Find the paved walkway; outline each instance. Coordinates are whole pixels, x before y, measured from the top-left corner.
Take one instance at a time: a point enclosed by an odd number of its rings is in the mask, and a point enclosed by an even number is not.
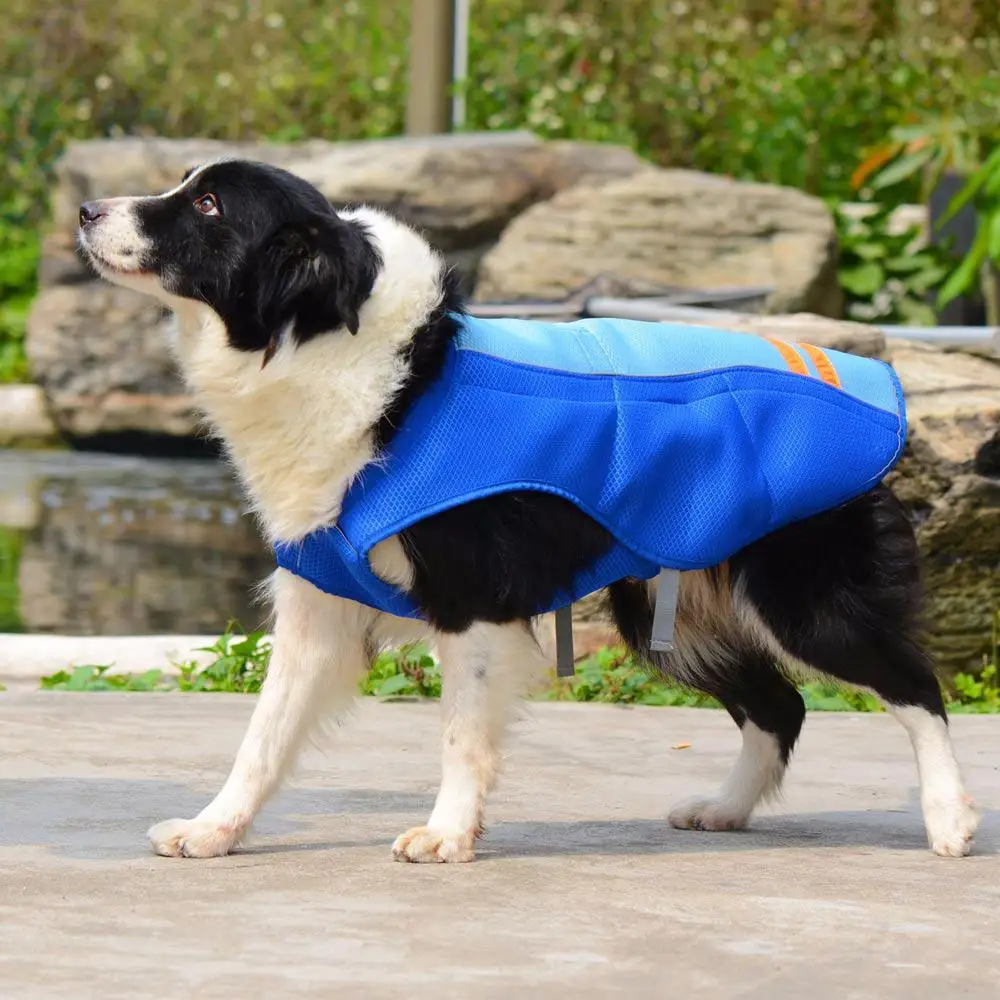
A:
[[[148,853],[142,833],[155,820],[194,813],[220,785],[253,703],[243,696],[29,693],[0,694],[0,996],[5,1000],[129,1000],[323,997],[400,998],[726,997],[826,1000],[996,998],[1000,985],[1000,718],[958,718],[954,727],[969,786],[986,810],[976,856],[958,861],[939,860],[927,850],[915,798],[915,770],[905,736],[888,717],[811,716],[782,802],[742,835],[671,831],[662,820],[671,801],[718,783],[737,749],[738,736],[726,717],[707,711],[536,704],[512,741],[508,774],[491,805],[489,838],[473,866],[404,866],[387,860],[393,836],[426,817],[437,779],[437,719],[434,705],[364,703],[354,720],[308,757],[297,782],[265,811],[253,846],[229,858],[203,862],[155,858]]]

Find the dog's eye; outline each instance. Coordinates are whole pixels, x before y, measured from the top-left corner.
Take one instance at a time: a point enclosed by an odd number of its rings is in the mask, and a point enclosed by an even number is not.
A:
[[[213,194],[206,194],[194,202],[194,207],[200,212],[205,215],[212,216],[220,216],[220,211],[217,202]]]

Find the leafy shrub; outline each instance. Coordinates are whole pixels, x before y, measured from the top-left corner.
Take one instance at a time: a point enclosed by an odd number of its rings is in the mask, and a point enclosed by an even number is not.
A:
[[[383,697],[415,696],[437,698],[441,693],[441,677],[439,665],[424,643],[416,643],[396,651],[384,652],[378,656],[360,686],[361,694]]]
[[[80,665],[41,678],[41,688],[45,690],[76,692],[122,691],[131,692],[146,692],[162,690],[173,690],[176,686],[176,681],[166,676],[162,670],[152,669],[142,674],[119,674],[109,673],[113,665]]]
[[[953,679],[949,710],[953,712],[980,713],[1000,713],[1000,643],[1000,608],[994,616],[990,656],[984,658],[983,668],[978,676],[960,672]]]
[[[983,120],[1000,120],[1000,42],[995,4],[891,3],[880,0],[805,5],[799,0],[722,0],[713,4],[672,0],[476,0],[471,11],[466,128],[482,129],[528,128],[542,136],[623,142],[657,162],[787,185],[839,199],[854,197],[850,174],[871,149],[880,150],[893,129],[936,114],[944,120],[972,106]],[[38,228],[44,220],[54,161],[66,142],[74,138],[136,134],[244,139],[358,139],[398,134],[404,118],[410,0],[350,0],[336,5],[288,0],[242,5],[231,0],[178,0],[167,7],[136,0],[6,0],[0,47],[0,377],[24,377],[23,332],[27,301],[33,292]],[[897,189],[901,198],[913,199],[912,176]]]
[[[179,665],[179,677],[155,668],[140,674],[110,674],[111,665],[79,665],[43,678],[40,686],[46,690],[77,691],[160,691],[258,693],[271,655],[270,640],[260,632],[241,637],[234,622],[224,635],[204,651],[215,653],[217,658],[202,667],[193,662]],[[623,647],[606,647],[577,663],[572,678],[557,678],[538,696],[547,700],[612,703],[655,706],[720,707],[716,699],[658,676],[651,668],[636,661]],[[441,675],[439,665],[424,643],[417,643],[379,655],[359,686],[360,694],[382,697],[441,697]],[[1000,660],[1000,611],[995,625],[992,656],[979,675],[958,674],[947,699],[949,712],[1000,713],[1000,686],[997,679]],[[882,712],[878,699],[866,692],[849,690],[823,681],[812,681],[798,686],[808,710]]]
[[[892,204],[868,203],[860,217],[846,212],[842,205],[831,205],[836,220],[839,246],[838,278],[845,294],[845,311],[849,319],[865,322],[899,323],[913,325],[933,325],[936,319],[934,310],[927,300],[929,294],[944,281],[952,267],[952,260],[946,249],[932,244],[915,251],[914,244],[921,238],[921,227],[913,226],[894,233],[891,226]]]
[[[640,666],[623,647],[611,647],[602,649],[577,663],[574,676],[570,678],[555,678],[552,687],[542,695],[549,700],[589,701],[666,706],[719,707],[718,702],[706,695],[677,686],[656,676],[650,667]]]
[[[179,676],[176,687],[181,691],[198,691],[244,693],[259,693],[264,680],[271,655],[271,643],[264,632],[256,631],[242,636],[237,622],[231,622],[226,631],[215,643],[198,651],[213,653],[216,658],[203,667],[194,662],[178,664]]]

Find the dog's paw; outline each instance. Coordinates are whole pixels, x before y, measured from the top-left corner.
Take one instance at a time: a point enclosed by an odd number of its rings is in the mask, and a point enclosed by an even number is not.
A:
[[[392,847],[392,856],[396,861],[416,863],[470,862],[475,859],[475,832],[460,833],[427,827],[415,827],[398,836]]]
[[[154,850],[159,855],[169,857],[206,858],[224,856],[230,852],[242,835],[242,830],[235,826],[206,819],[195,818],[190,820],[172,819],[156,824],[148,831],[147,836]]]
[[[979,825],[979,814],[972,799],[968,795],[953,799],[932,801],[925,802],[923,808],[929,844],[936,855],[944,857],[962,857],[968,854],[972,847],[974,835]]]
[[[745,829],[750,815],[744,810],[737,808],[735,804],[725,799],[702,799],[694,798],[680,803],[671,810],[668,817],[669,824],[674,828],[707,831],[733,831]]]

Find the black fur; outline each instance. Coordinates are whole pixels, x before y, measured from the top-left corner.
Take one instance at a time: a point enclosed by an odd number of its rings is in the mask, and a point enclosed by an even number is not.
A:
[[[362,225],[337,215],[328,201],[310,184],[276,167],[236,162],[213,164],[192,178],[170,197],[142,200],[137,213],[138,222],[151,247],[140,262],[143,269],[157,274],[167,289],[182,297],[205,301],[224,320],[232,347],[246,351],[274,350],[273,338],[289,328],[299,344],[323,333],[344,328],[356,334],[359,311],[369,296],[382,264]],[[219,216],[203,215],[191,206],[206,195],[212,195],[219,206]]]
[[[389,403],[374,430],[376,448],[380,451],[387,446],[408,409],[426,386],[440,374],[446,356],[447,348],[458,332],[458,318],[465,310],[459,287],[459,279],[454,270],[448,269],[442,277],[443,292],[441,301],[422,326],[417,329],[403,354],[409,374],[402,389]]]
[[[846,683],[871,689],[889,704],[918,706],[944,718],[945,710],[931,661],[920,645],[922,591],[915,537],[904,508],[886,486],[879,486],[851,503],[781,529],[743,549],[728,562],[728,583],[721,573],[714,578],[723,598],[736,594],[751,607],[792,660]],[[679,679],[717,697],[741,728],[747,720],[778,737],[783,760],[787,763],[803,723],[805,709],[798,691],[783,673],[778,654],[755,643],[746,633],[724,631],[713,634],[714,655],[704,657],[696,675],[681,671]],[[650,598],[643,583],[627,579],[609,587],[609,606],[617,626],[627,644],[667,674],[679,675],[671,656],[648,654],[653,611]]]

